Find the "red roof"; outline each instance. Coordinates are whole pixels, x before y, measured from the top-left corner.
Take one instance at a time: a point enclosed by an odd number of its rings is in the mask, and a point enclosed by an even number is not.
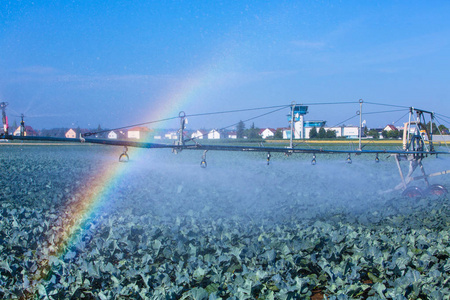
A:
[[[276,130],[272,128],[265,128],[260,130],[259,134],[261,134],[266,130],[268,129],[269,130],[273,133],[276,133]]]
[[[394,131],[398,130],[394,125],[388,124],[385,128],[385,130],[387,126],[390,130],[394,130]]]

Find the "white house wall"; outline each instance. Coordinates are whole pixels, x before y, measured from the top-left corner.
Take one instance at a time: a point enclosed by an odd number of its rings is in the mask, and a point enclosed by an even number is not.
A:
[[[266,139],[268,137],[273,137],[274,135],[274,134],[270,129],[266,129],[261,133],[261,137],[264,139]]]
[[[66,138],[76,138],[76,132],[72,129],[71,129],[65,134]]]
[[[341,137],[342,135],[342,127],[325,127],[326,132],[328,130],[332,130],[336,132],[336,137]]]
[[[208,135],[208,139],[220,139],[220,135],[218,131],[214,130],[213,130],[209,132]]]
[[[192,133],[191,138],[202,139],[203,139],[204,134],[200,131],[198,129],[196,132]]]
[[[343,136],[351,137],[352,136],[359,136],[359,127],[343,127]]]
[[[128,131],[128,138],[133,139],[140,139],[140,132],[138,131]]]
[[[114,131],[110,131],[112,132],[109,132],[108,137],[110,139],[117,139],[117,135]]]
[[[177,133],[173,132],[171,133],[165,134],[165,138],[168,139],[178,139],[178,137]]]

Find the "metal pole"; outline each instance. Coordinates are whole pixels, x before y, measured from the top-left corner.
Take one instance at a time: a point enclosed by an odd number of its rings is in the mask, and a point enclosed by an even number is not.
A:
[[[411,119],[413,114],[414,108],[412,107],[410,107],[409,118],[408,123],[407,134],[406,145],[404,150],[408,150],[405,148],[407,148],[409,144],[410,138]],[[404,130],[406,130],[405,128]]]
[[[433,112],[429,115],[431,115],[430,128],[430,134],[429,139],[430,151],[434,151],[433,140],[433,132],[434,116],[434,112]]]
[[[290,143],[290,148],[293,148],[293,141],[294,129],[293,131],[294,125],[294,114],[295,102],[292,102],[291,115],[291,126]]]
[[[6,106],[9,104],[6,102],[1,102],[0,105],[0,107],[2,111],[2,119],[4,134],[7,135],[8,135],[8,125],[6,113]]]
[[[360,122],[359,139],[359,146],[358,150],[360,150],[361,152],[362,148],[361,142],[362,136],[362,107],[363,101],[361,98],[359,101],[360,105],[360,109],[359,113],[360,117]]]

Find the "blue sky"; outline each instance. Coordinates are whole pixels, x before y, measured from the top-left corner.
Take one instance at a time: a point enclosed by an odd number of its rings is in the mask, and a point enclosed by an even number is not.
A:
[[[194,113],[286,104],[355,101],[362,98],[367,101],[424,108],[450,116],[450,1],[227,1],[223,2],[193,1],[1,1],[0,6],[0,101],[9,102],[10,123],[24,112],[28,124],[36,128],[69,127],[75,124],[81,127],[118,127],[178,115],[179,110]],[[354,115],[359,105],[311,106],[307,119],[323,119],[331,126]],[[221,127],[257,115],[260,111],[237,115],[224,115],[220,117],[190,120],[190,127]],[[379,127],[398,120],[404,112],[366,115],[368,127]],[[288,109],[255,121],[255,126],[287,127],[286,116]],[[365,105],[362,112],[393,109]],[[349,122],[358,123],[357,117]],[[165,125],[175,128],[176,123]]]

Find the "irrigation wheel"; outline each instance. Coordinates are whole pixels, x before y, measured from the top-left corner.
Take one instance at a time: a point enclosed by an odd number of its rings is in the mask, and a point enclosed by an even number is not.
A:
[[[429,186],[427,190],[426,191],[427,194],[431,195],[440,196],[444,195],[448,193],[448,190],[442,185],[438,184],[434,184],[430,186]]]
[[[402,196],[410,198],[418,198],[422,197],[424,193],[423,192],[419,187],[413,186],[409,186],[411,187],[408,187],[403,191]]]

